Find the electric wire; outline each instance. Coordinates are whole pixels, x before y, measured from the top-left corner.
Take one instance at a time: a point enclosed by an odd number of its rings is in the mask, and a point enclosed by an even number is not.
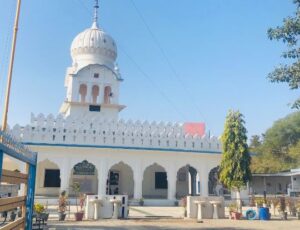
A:
[[[189,100],[191,99],[187,100],[190,101],[196,109],[198,114],[204,119],[204,123],[206,120],[206,119],[204,115],[201,111],[199,106],[195,102],[194,98],[195,98],[193,94],[192,96],[191,90],[187,87],[185,83],[181,78],[171,62],[162,46],[157,38],[151,29],[145,18],[142,13],[137,6],[134,1],[135,0],[130,0],[133,6],[140,18],[144,25],[146,29],[149,33],[153,41],[161,53],[161,54],[169,68],[173,76],[174,79],[178,81],[179,85],[182,86],[186,94],[190,96],[190,98],[193,98],[193,100]]]
[[[145,79],[146,79],[151,83],[153,87],[155,87],[158,92],[166,101],[166,102],[170,104],[174,111],[181,115],[181,117],[185,119],[186,121],[186,116],[181,112],[164,92],[164,91],[160,89],[160,88],[155,82],[140,66],[124,49],[124,48],[119,45],[120,49],[127,57],[133,64],[136,68],[142,75]]]

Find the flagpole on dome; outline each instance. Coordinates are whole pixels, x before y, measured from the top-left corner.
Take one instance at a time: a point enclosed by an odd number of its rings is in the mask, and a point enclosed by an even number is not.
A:
[[[93,21],[92,28],[98,28],[98,16],[99,2],[98,0],[95,0],[94,11]]]

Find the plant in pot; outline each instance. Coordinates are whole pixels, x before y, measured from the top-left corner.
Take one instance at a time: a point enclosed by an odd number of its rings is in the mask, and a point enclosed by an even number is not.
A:
[[[10,221],[14,221],[16,219],[17,213],[16,214],[15,210],[12,210],[10,213]]]
[[[257,208],[263,207],[264,202],[264,198],[260,197],[256,197],[258,198],[255,198],[255,203]]]
[[[81,188],[80,187],[80,183],[78,182],[74,182],[71,187],[73,191],[75,196],[76,208],[75,219],[77,221],[82,221],[84,214],[83,210],[78,211],[78,196],[80,192]]]
[[[285,197],[280,197],[278,205],[278,211],[282,220],[287,220],[287,215],[286,208]]]
[[[58,207],[59,221],[64,221],[66,216],[66,213],[65,213],[67,209],[68,201],[66,193],[66,191],[62,191],[59,197],[58,203]]]
[[[45,209],[43,205],[39,203],[35,203],[34,206],[34,211],[36,214],[38,218],[42,213],[43,213]]]
[[[139,205],[142,206],[144,205],[144,199],[142,197],[139,201]]]
[[[40,204],[41,203],[37,203],[35,204],[34,205],[34,210],[36,214],[36,217],[40,219],[44,222],[46,222],[47,221],[49,217],[49,213],[45,212],[46,209],[45,209],[44,205]]]
[[[236,210],[238,210],[238,206],[237,203],[231,203],[229,206],[229,218],[232,219],[237,220],[241,219],[242,215],[241,213]]]

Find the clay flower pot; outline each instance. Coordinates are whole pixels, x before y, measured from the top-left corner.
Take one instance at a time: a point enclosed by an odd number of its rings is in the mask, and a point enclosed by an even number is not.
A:
[[[78,212],[74,214],[75,216],[75,220],[78,221],[82,221],[83,220],[84,212]]]
[[[231,219],[238,220],[240,220],[242,216],[242,214],[238,212],[234,212],[234,211],[230,213],[230,215]]]

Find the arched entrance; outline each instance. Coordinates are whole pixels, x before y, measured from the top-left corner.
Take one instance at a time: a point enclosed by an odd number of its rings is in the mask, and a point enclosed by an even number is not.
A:
[[[132,168],[128,165],[122,162],[119,163],[114,165],[110,168],[108,175],[107,182],[106,194],[113,195],[128,195],[129,198],[132,198],[134,193],[134,187],[133,172]]]
[[[37,175],[39,175],[36,180],[36,190],[35,192],[37,195],[50,196],[59,194],[61,181],[60,178],[60,170],[57,164],[47,159],[42,161],[37,164]]]
[[[176,191],[176,198],[179,199],[188,195],[195,195],[199,193],[199,177],[196,169],[195,168],[188,165],[185,166],[180,168],[177,172]]]
[[[156,163],[149,166],[144,170],[142,186],[142,194],[143,198],[154,199],[167,199],[168,191],[168,187],[167,174],[164,168]]]
[[[208,177],[209,177],[208,183],[209,193],[210,196],[230,196],[230,191],[223,186],[222,183],[219,182],[219,173],[220,167],[218,166],[210,170]]]
[[[98,187],[97,170],[95,166],[91,163],[90,163],[86,160],[84,160],[74,166],[71,172],[70,184],[71,186],[74,182],[78,182],[80,185],[80,191],[81,193],[92,194],[98,194]],[[70,189],[70,193],[72,193],[72,189]]]

